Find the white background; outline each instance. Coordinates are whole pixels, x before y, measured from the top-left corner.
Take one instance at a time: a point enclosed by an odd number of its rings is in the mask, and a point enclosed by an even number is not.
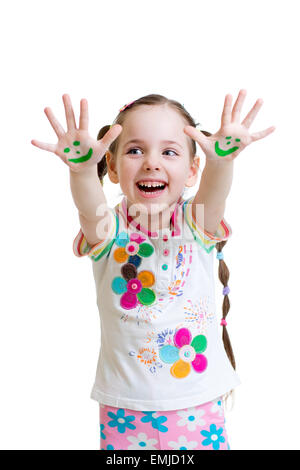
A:
[[[233,234],[223,251],[230,270],[231,306],[228,323],[242,385],[237,388],[234,410],[226,415],[231,449],[299,449],[299,331],[299,229],[298,212],[299,190],[299,27],[296,1],[191,1],[143,1],[39,0],[11,1],[2,5],[1,18],[1,216],[1,253],[0,404],[0,448],[5,449],[97,449],[99,445],[98,404],[89,398],[99,350],[100,331],[91,263],[88,258],[77,259],[72,252],[72,242],[79,229],[79,221],[70,191],[68,169],[54,154],[44,152],[30,145],[31,138],[55,143],[56,137],[43,112],[44,107],[50,106],[64,125],[62,93],[70,93],[77,116],[80,97],[88,98],[90,110],[90,131],[95,136],[102,126],[111,123],[124,104],[150,93],[158,93],[181,102],[196,120],[213,133],[218,128],[225,93],[237,94],[240,88],[246,88],[248,93],[244,109],[245,114],[259,97],[264,98],[264,105],[252,127],[254,132],[275,124],[277,130],[271,136],[248,147],[235,161],[234,180],[224,216],[232,226]],[[106,180],[105,190],[111,206],[118,202],[118,188]],[[216,279],[219,313],[221,309],[221,284]]]

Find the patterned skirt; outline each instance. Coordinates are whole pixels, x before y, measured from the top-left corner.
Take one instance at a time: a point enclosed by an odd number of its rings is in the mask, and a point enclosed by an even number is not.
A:
[[[224,409],[222,399],[218,399],[190,408],[167,411],[139,411],[100,404],[100,450],[229,450],[227,435],[225,427]]]

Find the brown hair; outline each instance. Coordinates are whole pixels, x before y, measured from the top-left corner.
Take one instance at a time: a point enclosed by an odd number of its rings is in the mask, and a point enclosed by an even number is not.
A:
[[[151,94],[140,98],[121,110],[112,124],[123,124],[127,115],[131,110],[136,108],[141,105],[162,105],[166,104],[178,112],[187,123],[187,124],[195,127],[200,123],[196,123],[192,117],[184,107],[178,101],[169,99],[162,95],[156,94]],[[230,361],[235,370],[235,360],[226,326],[223,324],[223,334],[222,336],[225,350]],[[223,259],[219,259],[219,268],[218,272],[219,278],[225,288],[229,278],[229,270]],[[104,156],[97,166],[98,174],[101,183],[103,186],[103,179],[107,171],[106,157]],[[230,303],[227,293],[224,297],[222,308],[222,318],[225,320],[230,308]],[[119,142],[119,137],[113,141],[108,150],[114,155],[117,153]],[[104,136],[111,126],[107,125],[100,129],[97,136],[97,140],[99,140]],[[194,140],[190,138],[191,152],[191,158],[193,159],[196,154],[196,144]],[[216,243],[216,248],[219,253],[227,242],[225,241]],[[208,131],[201,130],[202,133],[207,136],[212,135]]]
[[[225,350],[230,361],[234,369],[236,368],[235,359],[232,348],[228,332],[226,326],[226,322],[223,322],[223,332],[222,336]],[[229,270],[224,260],[225,259],[219,259],[219,265],[218,272],[219,278],[224,287],[228,286]],[[228,294],[225,293],[222,306],[222,319],[225,320],[228,314],[230,308],[230,304]],[[226,245],[227,241],[221,241],[216,244],[216,248],[218,253],[222,251],[222,248]]]

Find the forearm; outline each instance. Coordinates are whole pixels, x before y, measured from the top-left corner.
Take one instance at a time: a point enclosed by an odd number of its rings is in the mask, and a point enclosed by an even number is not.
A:
[[[85,170],[78,173],[70,170],[70,182],[71,190],[74,202],[78,210],[79,214],[90,220],[95,220],[97,217],[96,212],[100,204],[106,204],[106,198],[101,185],[97,172],[97,165],[93,165]]]
[[[204,204],[205,210],[218,211],[222,208],[224,209],[226,200],[231,188],[233,176],[233,167],[234,161],[218,162],[212,162],[208,160],[202,173],[201,179],[197,195],[197,202]]]
[[[70,180],[71,190],[74,201],[79,213],[79,218],[82,231],[89,245],[92,246],[105,239],[109,232],[109,228],[112,222],[109,212],[105,209],[108,207],[105,195],[97,173],[97,164],[83,171],[76,173],[70,170]]]
[[[83,171],[77,172],[70,170],[70,182],[71,190],[74,202],[78,210],[80,216],[82,216],[86,219],[92,221],[100,220],[99,219],[100,212],[97,217],[97,210],[101,204],[107,206],[107,203],[105,195],[97,173],[97,165],[90,167]]]
[[[233,161],[228,162],[212,162],[207,160],[206,165],[203,171],[198,191],[194,199],[194,203],[193,207],[194,215],[200,226],[210,233],[214,235],[221,221],[224,216],[226,199],[229,193],[231,187],[233,175]],[[203,206],[204,211],[202,215],[197,214],[197,209],[198,204]]]

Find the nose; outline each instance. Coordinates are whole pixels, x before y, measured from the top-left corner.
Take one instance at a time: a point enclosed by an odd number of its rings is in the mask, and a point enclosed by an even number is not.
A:
[[[144,160],[143,168],[147,171],[158,170],[161,168],[161,165],[159,157],[153,153],[152,154],[148,154]]]

